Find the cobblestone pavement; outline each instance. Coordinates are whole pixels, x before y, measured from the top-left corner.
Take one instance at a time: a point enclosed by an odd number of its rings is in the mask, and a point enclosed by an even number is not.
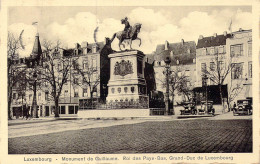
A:
[[[222,120],[199,119],[185,120],[169,120],[168,121],[138,120],[133,120],[132,124],[124,124],[107,127],[101,126],[97,128],[64,131],[59,132],[21,137],[9,138],[8,146],[9,146],[9,154],[95,154],[107,153],[111,154],[116,153],[205,153],[209,152],[216,153],[224,152],[228,153],[243,152],[252,152],[252,120],[248,119]],[[67,123],[66,126],[70,126],[71,122],[69,121],[63,121]],[[14,128],[18,126],[10,126]],[[103,120],[97,120],[101,122]],[[55,125],[49,127],[55,127]]]

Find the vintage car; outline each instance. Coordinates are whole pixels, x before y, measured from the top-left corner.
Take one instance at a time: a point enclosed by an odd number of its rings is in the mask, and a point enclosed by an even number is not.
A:
[[[198,114],[210,114],[215,115],[215,109],[213,107],[213,101],[206,101],[208,102],[204,101],[201,101],[201,109],[199,109]]]
[[[236,115],[251,115],[252,113],[252,99],[240,99],[242,100],[237,100],[237,107],[233,109],[233,113],[234,117]]]
[[[196,115],[197,114],[197,110],[194,102],[184,102],[183,105],[184,109],[180,110],[182,116],[183,115]]]

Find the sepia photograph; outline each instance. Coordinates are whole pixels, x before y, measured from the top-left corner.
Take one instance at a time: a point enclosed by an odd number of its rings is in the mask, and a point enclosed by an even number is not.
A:
[[[259,109],[255,108],[253,77],[260,72],[253,72],[254,58],[259,59],[259,54],[253,52],[253,9],[252,5],[221,5],[167,6],[159,5],[119,6],[11,6],[7,7],[7,57],[0,60],[7,60],[7,96],[6,109],[8,155],[19,155],[23,162],[34,163],[71,163],[75,162],[116,163],[121,162],[138,163],[142,162],[163,163],[195,162],[195,160],[204,160],[208,162],[234,163],[234,154],[254,154],[253,120],[255,113],[259,113]],[[58,157],[52,155],[64,154]]]

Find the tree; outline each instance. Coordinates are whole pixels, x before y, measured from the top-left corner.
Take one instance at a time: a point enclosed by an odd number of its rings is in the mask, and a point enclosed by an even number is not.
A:
[[[26,69],[25,67],[19,66],[19,54],[18,56],[19,50],[23,48],[23,45],[21,45],[21,37],[15,37],[14,33],[8,32],[7,45],[7,49],[8,61],[7,65],[8,81],[8,119],[12,119],[11,112],[11,107],[13,92],[13,90],[23,78],[24,72],[25,74]]]
[[[241,72],[241,69],[237,67],[236,69],[235,60],[231,55],[229,59],[226,58],[226,54],[219,54],[218,52],[212,60],[209,67],[206,68],[206,66],[202,71],[202,78],[206,76],[215,84],[218,85],[221,103],[224,110],[224,103],[223,94],[224,92],[222,88],[228,76],[229,74],[230,76],[231,71]],[[231,100],[228,100],[228,106],[230,101]],[[233,90],[232,92],[238,89],[236,86],[237,89]],[[228,93],[230,94],[232,93]]]
[[[176,92],[179,93],[183,94],[189,100],[190,100],[191,94],[191,87],[187,85],[189,81],[188,77],[185,75],[185,71],[183,71],[182,72],[181,67],[177,66],[175,67],[171,67],[169,72],[169,92],[172,97],[173,107],[174,105],[174,97]],[[166,87],[166,79],[165,77],[165,81],[162,81],[163,85],[163,87]]]
[[[92,108],[93,106],[93,94],[98,91],[97,90],[100,83],[101,78],[97,67],[93,67],[93,66],[89,64],[90,65],[85,65],[81,66],[77,63],[75,63],[75,68],[80,76],[82,80],[78,81],[76,85],[78,85],[84,88],[88,88],[90,92],[91,106]]]
[[[71,57],[71,53],[69,56],[63,56],[63,51],[67,51],[60,47],[61,44],[58,40],[55,45],[51,41],[44,40],[43,43],[44,50],[43,54],[44,54],[43,64],[41,74],[41,79],[43,83],[46,83],[46,87],[50,92],[52,94],[50,94],[55,104],[55,109],[54,114],[55,112],[55,117],[59,117],[59,99],[63,88],[66,83],[67,83],[69,74],[71,69],[72,65],[71,63],[77,59]]]

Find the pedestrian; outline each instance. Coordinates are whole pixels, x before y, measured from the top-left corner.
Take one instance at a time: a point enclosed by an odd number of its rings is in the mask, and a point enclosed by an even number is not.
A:
[[[236,102],[234,102],[233,106],[233,110],[235,110],[236,106]]]
[[[26,121],[28,119],[29,115],[29,106],[26,106]]]

